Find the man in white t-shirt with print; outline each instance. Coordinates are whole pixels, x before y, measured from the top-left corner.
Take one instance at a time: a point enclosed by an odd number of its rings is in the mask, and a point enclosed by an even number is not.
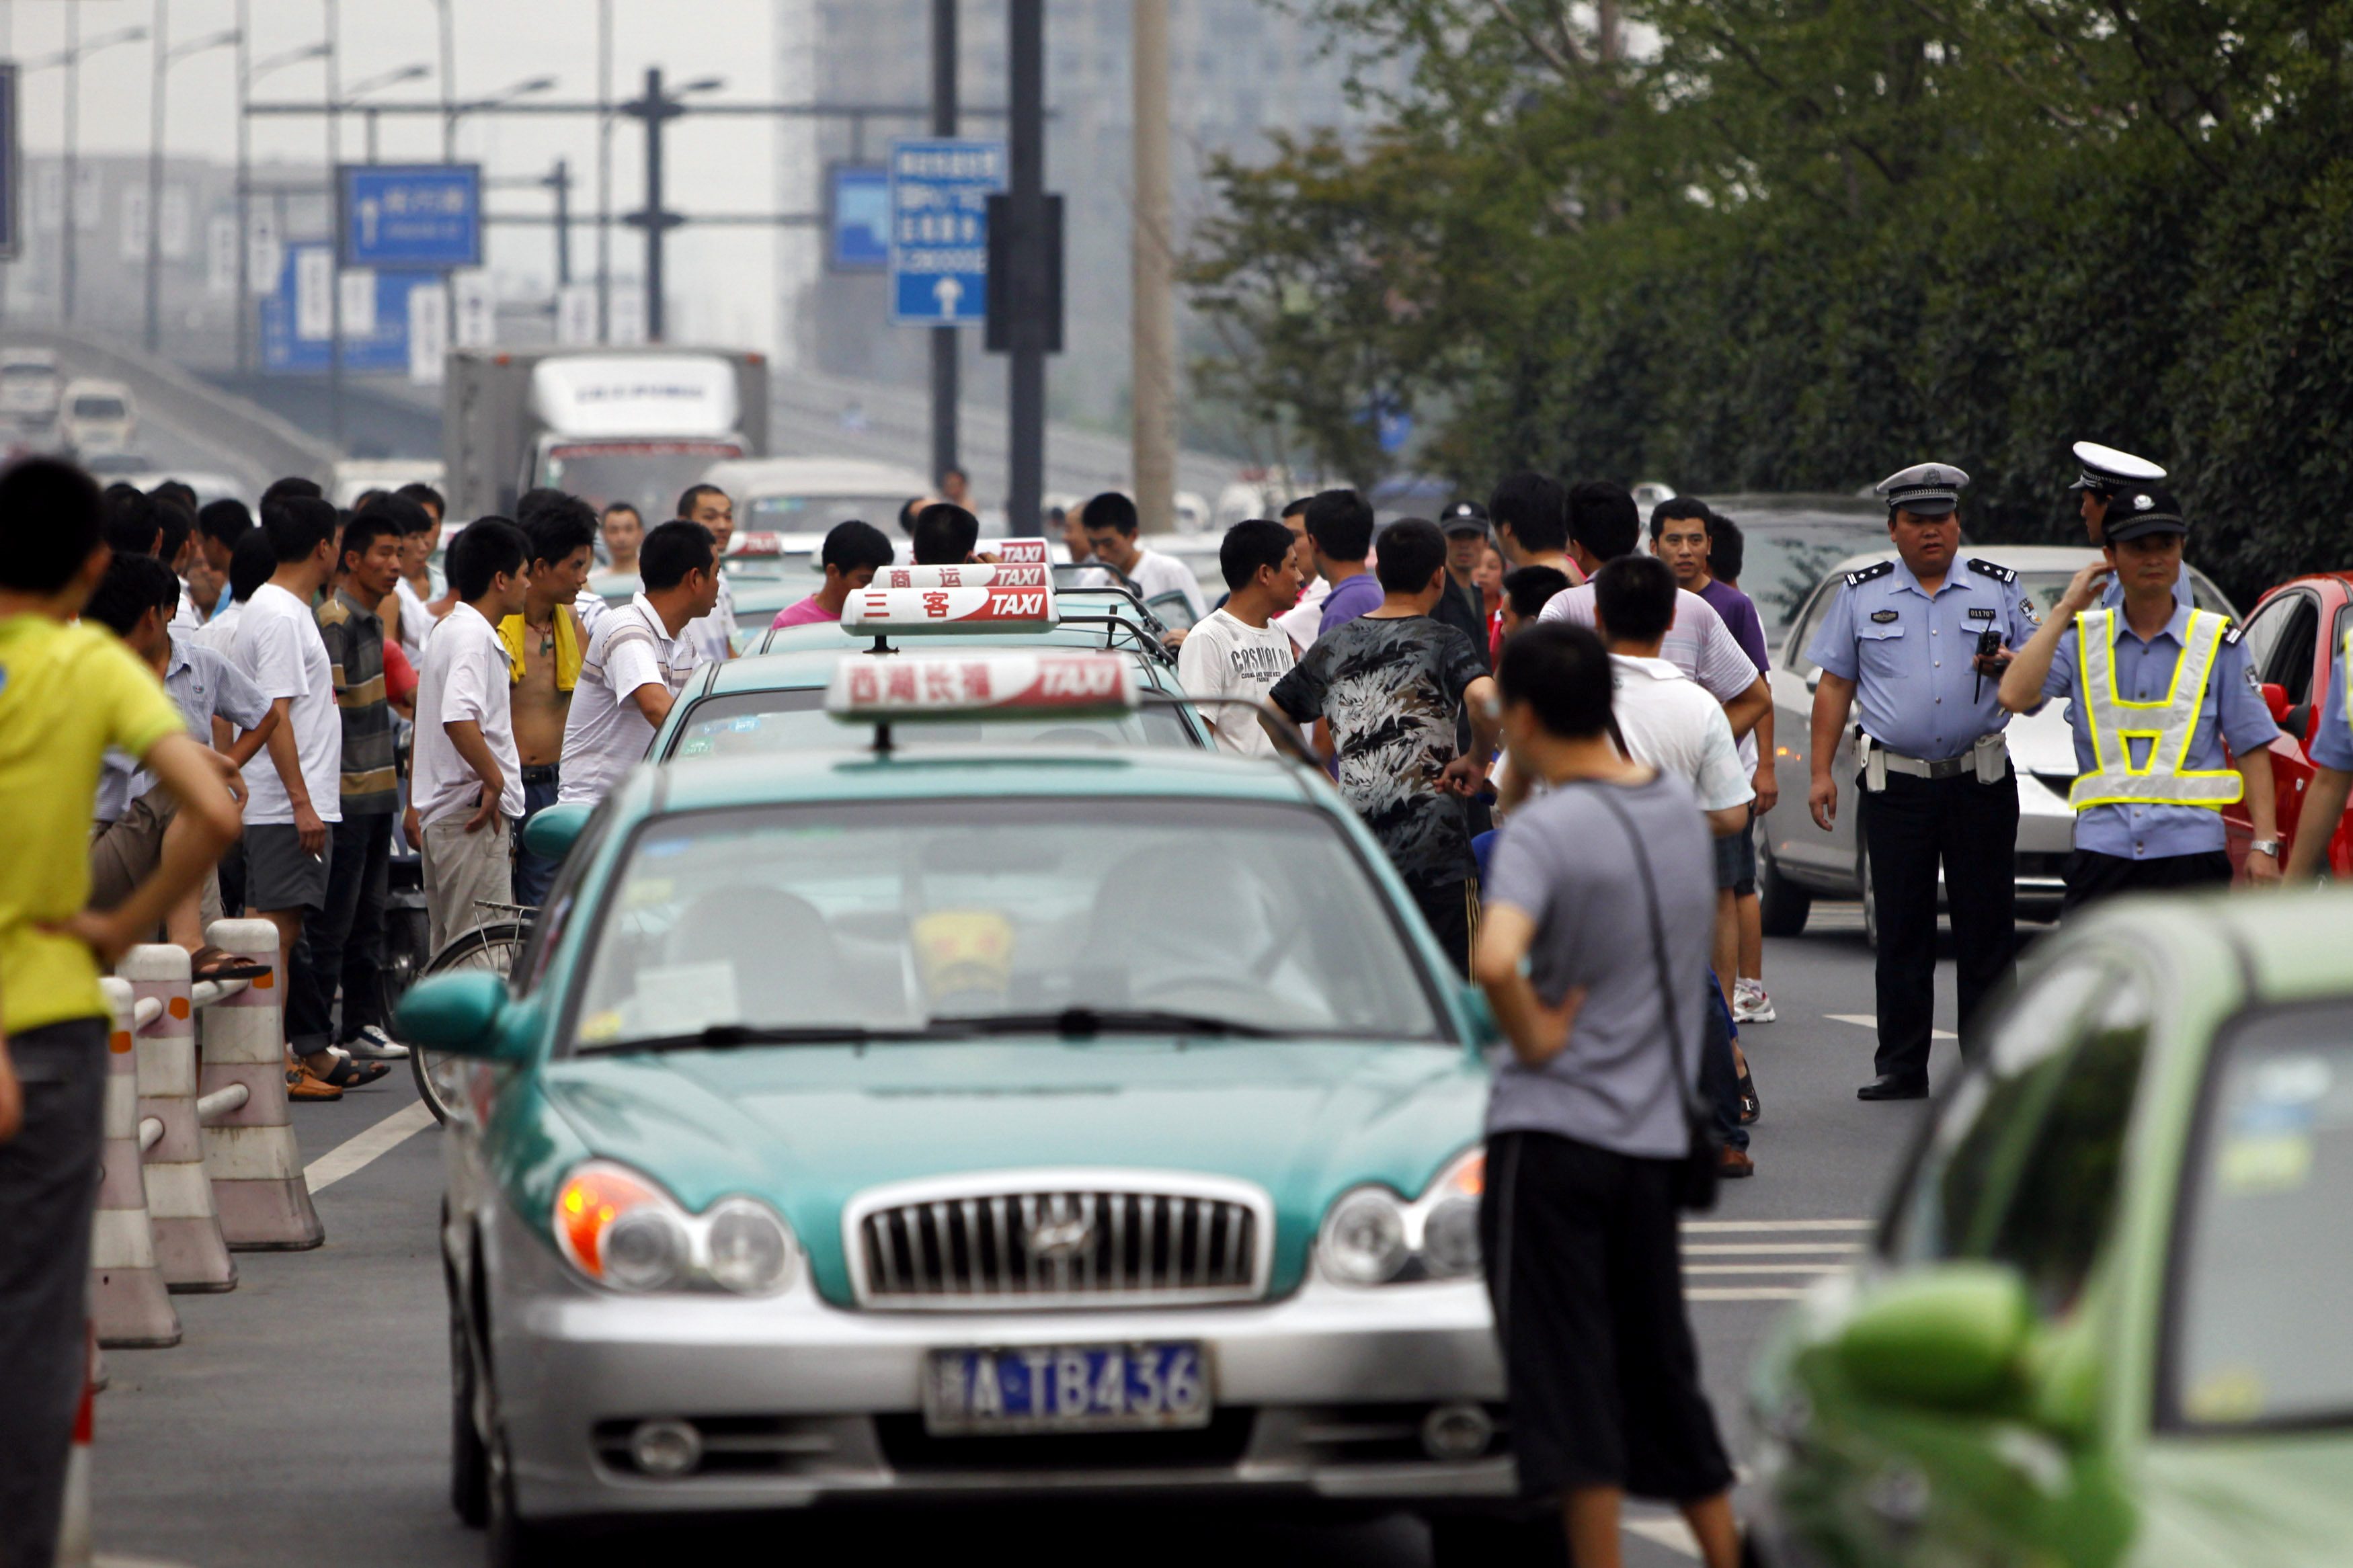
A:
[[[524,797],[512,713],[510,654],[497,629],[499,622],[524,609],[531,548],[520,527],[501,518],[483,518],[467,526],[449,545],[447,570],[459,599],[428,640],[417,691],[411,811],[418,823],[430,944],[433,951],[489,918],[479,905],[512,902],[512,822],[522,814]]]
[[[1229,699],[1219,702],[1204,701],[1198,712],[1210,724],[1221,751],[1239,755],[1271,758],[1277,754],[1257,715],[1271,689],[1295,663],[1291,637],[1270,622],[1275,613],[1297,601],[1301,584],[1291,531],[1280,522],[1251,519],[1233,525],[1220,543],[1220,570],[1229,591],[1227,603],[1193,627],[1177,652],[1179,679],[1187,696],[1200,700]]]
[[[290,496],[265,503],[259,526],[279,564],[244,605],[231,637],[230,658],[253,681],[277,718],[263,750],[242,769],[249,796],[245,812],[246,909],[257,918],[269,920],[279,932],[280,973],[290,986],[303,984],[293,973],[304,920],[325,906],[334,824],[341,820],[342,719],[336,701],[332,662],[312,611],[312,602],[334,572],[339,515],[332,505],[316,497]],[[383,1063],[360,1064],[332,1055],[324,1037],[288,1042],[313,1076],[338,1089],[384,1076]]]
[[[710,532],[701,524],[675,519],[648,532],[640,546],[638,563],[641,588],[628,604],[606,611],[591,631],[567,717],[559,802],[596,804],[645,754],[656,731],[698,662],[681,635],[691,622],[708,613],[717,599],[716,558]]]
[[[1192,571],[1174,557],[1142,546],[1138,538],[1138,512],[1133,500],[1118,491],[1100,493],[1084,503],[1083,523],[1093,556],[1134,584],[1146,607],[1175,627],[1166,639],[1173,647],[1183,640],[1186,626],[1198,624],[1207,616],[1208,608]]]

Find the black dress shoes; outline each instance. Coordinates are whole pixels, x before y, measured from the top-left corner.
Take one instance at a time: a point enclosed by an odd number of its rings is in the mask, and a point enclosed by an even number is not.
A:
[[[1883,1075],[1857,1089],[1857,1099],[1868,1101],[1916,1100],[1928,1098],[1929,1089],[1926,1077],[1913,1078]]]

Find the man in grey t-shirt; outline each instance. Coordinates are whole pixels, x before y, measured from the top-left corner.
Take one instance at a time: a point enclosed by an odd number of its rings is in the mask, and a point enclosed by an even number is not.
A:
[[[1687,785],[1620,754],[1610,737],[1611,661],[1598,638],[1580,626],[1535,626],[1505,643],[1498,676],[1513,767],[1550,784],[1550,793],[1514,813],[1493,856],[1473,969],[1512,1047],[1491,1091],[1481,1231],[1486,1278],[1505,1361],[1514,1450],[1524,1494],[1561,1500],[1571,1562],[1612,1561],[1626,1493],[1677,1503],[1711,1568],[1734,1568],[1740,1554],[1728,1496],[1733,1474],[1703,1390],[1681,1291],[1676,1206],[1676,1169],[1692,1146],[1685,1086],[1697,1078],[1715,875],[1707,830]]]

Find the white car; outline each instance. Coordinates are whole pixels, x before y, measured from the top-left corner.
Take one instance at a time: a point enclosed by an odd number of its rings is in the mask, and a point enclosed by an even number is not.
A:
[[[852,520],[866,521],[891,536],[899,537],[898,514],[907,500],[934,493],[933,485],[916,469],[866,459],[812,457],[728,459],[712,464],[702,479],[723,489],[733,501],[735,528],[744,531],[821,537],[839,522]]]
[[[55,351],[39,347],[14,346],[0,348],[0,416],[27,429],[46,428],[57,419],[64,383]]]
[[[92,378],[78,378],[67,384],[62,394],[58,420],[60,438],[68,448],[80,457],[131,451],[137,431],[135,405],[130,389],[120,382]]]
[[[439,459],[414,458],[345,459],[335,463],[330,498],[339,508],[352,508],[360,496],[373,490],[395,491],[410,483],[422,483],[439,490],[445,489],[446,467]]]
[[[1831,769],[1841,793],[1832,831],[1824,834],[1808,811],[1811,710],[1822,672],[1804,653],[1841,587],[1843,574],[1894,557],[1893,549],[1852,555],[1836,563],[1809,595],[1788,629],[1769,678],[1775,702],[1776,773],[1781,804],[1757,822],[1758,888],[1766,932],[1785,937],[1802,932],[1815,898],[1862,899],[1866,935],[1876,942],[1869,864],[1856,830],[1854,723],[1850,721]],[[2021,799],[2016,853],[2016,900],[2021,917],[2055,917],[2063,896],[2064,865],[2072,850],[2073,815],[2066,801],[2077,772],[2072,732],[2062,703],[2011,720],[2006,733]],[[1961,557],[1993,560],[2020,573],[2020,584],[2046,618],[2079,568],[2100,557],[2089,548],[2007,545],[1963,546]],[[2234,617],[2237,612],[2215,584],[2192,568],[2197,606]]]

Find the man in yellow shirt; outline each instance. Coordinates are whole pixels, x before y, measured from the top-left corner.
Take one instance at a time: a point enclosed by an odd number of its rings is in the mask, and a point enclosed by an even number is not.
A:
[[[83,1374],[84,1315],[93,1207],[97,1197],[109,1027],[99,970],[157,925],[171,906],[191,893],[240,828],[227,761],[196,741],[153,673],[105,628],[74,622],[111,558],[101,535],[100,490],[88,476],[64,463],[33,458],[0,474],[0,1568],[46,1567],[52,1560],[71,1425]],[[159,867],[111,911],[90,911],[88,844],[102,755],[111,744],[136,758],[180,801],[179,816],[193,831],[167,845]]]

